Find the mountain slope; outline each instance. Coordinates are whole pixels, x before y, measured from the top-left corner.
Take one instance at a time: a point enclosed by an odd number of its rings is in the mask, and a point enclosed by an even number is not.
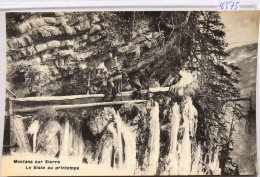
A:
[[[241,67],[241,73],[240,71],[241,77],[240,82],[238,85],[238,87],[240,91],[241,97],[247,97],[251,96],[252,98],[252,104],[253,108],[255,108],[256,98],[256,81],[257,61],[257,52],[258,44],[256,43],[252,43],[254,44],[245,45],[238,47],[233,48],[228,51],[229,53],[230,51],[230,56],[227,60],[228,62],[233,63],[239,67],[240,69]]]
[[[256,85],[257,63],[257,53],[258,43],[253,43],[255,44],[251,44],[233,48],[229,50],[230,56],[227,61],[236,65],[241,68],[241,74],[240,83],[237,85],[240,91],[241,97],[251,97],[251,103],[254,110],[256,109]],[[234,162],[238,164],[239,168],[240,175],[249,175],[256,174],[257,170],[257,160],[256,133],[255,126],[249,126],[250,131],[246,131],[246,123],[245,119],[240,119],[237,123],[233,137],[234,142],[233,149],[231,156]],[[244,107],[243,112],[247,115],[250,107],[250,101],[240,101],[239,103]]]

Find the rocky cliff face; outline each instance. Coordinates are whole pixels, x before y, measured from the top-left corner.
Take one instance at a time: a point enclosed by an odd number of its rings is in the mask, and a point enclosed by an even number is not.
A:
[[[135,21],[130,26],[129,16],[131,17],[132,13],[126,14],[127,18],[118,13],[102,12],[93,12],[85,13],[79,12],[77,13],[47,13],[27,14],[26,18],[21,23],[17,25],[18,32],[15,36],[9,35],[7,41],[8,80],[12,85],[17,96],[22,97],[30,95],[61,95],[72,94],[97,93],[99,92],[102,81],[112,77],[115,81],[120,76],[118,71],[124,67],[126,73],[132,73],[138,71],[154,61],[165,53],[163,51],[167,42],[162,31],[156,31],[149,18]]]

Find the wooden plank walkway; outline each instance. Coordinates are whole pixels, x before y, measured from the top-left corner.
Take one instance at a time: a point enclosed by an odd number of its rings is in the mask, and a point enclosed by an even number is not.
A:
[[[130,103],[138,103],[143,102],[147,100],[147,94],[148,90],[143,90],[142,89],[141,94],[142,95],[140,100],[133,100],[133,97],[134,91],[123,92],[116,95],[116,96],[114,101],[104,101],[105,94],[101,94],[80,95],[64,96],[54,96],[36,97],[14,98],[9,98],[12,103],[13,107],[13,111],[15,114],[18,113],[26,113],[35,112],[45,107],[51,106],[52,107],[57,110],[66,109],[79,108],[88,107],[101,106],[118,105]],[[159,92],[165,92],[169,91],[169,87],[158,87],[154,88],[150,88],[149,91],[152,94]]]
[[[71,109],[80,108],[93,107],[97,106],[101,106],[118,105],[126,104],[137,103],[141,103],[146,101],[148,100],[128,100],[126,101],[121,101],[103,102],[95,103],[81,104],[63,105],[55,105],[51,107],[55,109],[56,110]],[[25,113],[36,112],[48,106],[41,106],[39,107],[27,108],[23,108],[15,110],[13,111],[16,113]]]
[[[38,102],[51,101],[55,101],[72,100],[76,99],[93,98],[102,98],[106,95],[102,94],[91,94],[89,95],[80,95],[62,96],[49,96],[37,97],[33,97],[15,98],[10,98],[11,101],[18,102],[22,102],[33,101]],[[169,91],[169,87],[154,87],[156,88],[151,88],[150,87],[149,92],[153,93],[160,92],[164,92]],[[122,96],[121,93],[119,93],[115,96],[117,97],[126,96],[132,96],[134,92],[135,91],[129,91],[125,92],[122,92]],[[142,90],[141,93],[143,94],[145,94],[149,91],[147,90]]]

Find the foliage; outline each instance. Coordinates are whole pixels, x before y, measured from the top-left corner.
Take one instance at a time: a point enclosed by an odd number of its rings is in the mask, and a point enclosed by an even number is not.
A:
[[[174,13],[166,12],[161,12],[158,18],[160,23],[159,27],[163,28],[166,32],[168,38],[177,34],[177,38],[175,44],[179,46],[179,52],[175,52],[175,56],[180,60],[177,63],[170,53],[167,52],[169,59],[164,62],[168,64],[161,70],[176,71],[176,68],[185,68],[192,72],[197,70],[200,88],[194,98],[197,103],[197,109],[200,108],[200,112],[199,115],[204,123],[204,134],[206,142],[206,147],[211,147],[211,143],[217,140],[217,144],[222,146],[230,141],[227,136],[222,136],[222,140],[214,136],[216,130],[221,135],[225,129],[228,118],[225,116],[229,113],[224,110],[224,106],[233,109],[233,114],[235,119],[240,119],[244,116],[241,112],[240,105],[229,100],[240,96],[236,85],[239,81],[239,73],[240,69],[235,65],[225,62],[225,58],[229,55],[225,50],[225,48],[228,44],[224,40],[225,35],[224,28],[225,27],[221,20],[218,12],[210,12],[191,12],[188,18],[189,18],[186,24],[178,28],[178,26],[184,22],[186,12],[181,12],[177,15]],[[224,153],[226,157],[221,159],[222,163],[226,164],[226,160],[229,164],[233,164],[230,155],[230,149],[221,148],[221,157]],[[223,167],[222,170],[223,174],[228,174],[227,171],[228,167]],[[172,60],[175,62],[170,64],[166,61],[171,61]],[[181,18],[182,22],[179,21]]]
[[[28,95],[29,95],[33,96],[36,91],[41,90],[42,93],[46,90],[43,90],[44,86],[52,81],[52,76],[51,78],[49,67],[40,65],[40,61],[37,59],[33,59],[35,60],[27,61],[20,60],[19,62],[13,63],[9,66],[8,67],[8,73],[9,73],[6,79],[14,83],[15,89],[17,89],[17,91],[20,87],[21,89],[25,88],[29,89],[27,91]],[[37,94],[41,95],[41,92]]]

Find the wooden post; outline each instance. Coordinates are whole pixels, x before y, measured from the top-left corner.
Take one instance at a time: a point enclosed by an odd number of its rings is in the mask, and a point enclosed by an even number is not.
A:
[[[87,95],[89,95],[90,85],[90,74],[89,72],[88,83],[88,88]]]
[[[13,103],[11,99],[9,99],[9,115],[10,119],[9,117],[10,121],[10,146],[14,146],[16,143],[16,139],[14,133],[14,120],[13,107]],[[11,152],[11,147],[10,150]]]
[[[121,84],[120,82],[121,86],[120,88],[121,96],[121,101],[123,101],[123,92],[122,94],[123,87],[123,83],[122,82],[123,78],[123,74],[121,74]]]

